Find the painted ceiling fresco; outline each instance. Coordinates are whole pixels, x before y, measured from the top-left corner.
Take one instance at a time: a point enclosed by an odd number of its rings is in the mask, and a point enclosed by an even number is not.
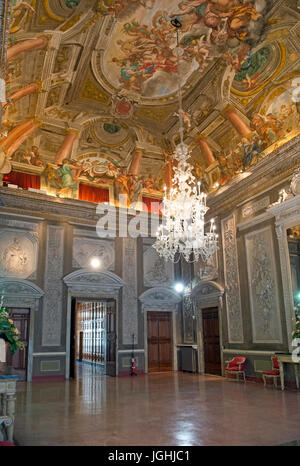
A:
[[[245,3],[238,0],[221,0],[217,1],[197,0],[175,1],[161,0],[146,2],[127,2],[127,7],[123,5],[122,9],[116,8],[114,13],[118,21],[111,37],[111,46],[107,48],[104,58],[104,71],[106,76],[115,86],[139,92],[146,97],[161,97],[174,93],[178,87],[178,70],[176,50],[176,36],[170,21],[175,18],[179,19],[182,23],[180,42],[181,54],[180,66],[183,82],[187,82],[193,72],[197,72],[198,76],[206,70],[216,58],[223,57],[240,69],[242,62],[251,59],[249,49],[259,42],[264,23],[263,18],[266,8],[256,7],[251,3]],[[263,62],[259,52],[255,58],[252,68]]]
[[[183,85],[184,138],[190,149],[194,171],[206,193],[227,189],[246,175],[265,157],[272,157],[275,150],[300,133],[300,0],[290,0],[34,0],[23,2],[14,0],[11,12],[6,80],[7,101],[3,103],[3,120],[0,150],[4,151],[13,171],[26,171],[41,175],[41,189],[66,197],[77,197],[79,183],[109,188],[111,202],[120,193],[128,194],[131,202],[147,197],[160,198],[164,185],[171,185],[174,147],[178,141],[178,71]],[[175,29],[171,24],[172,19],[181,20],[178,49]]]

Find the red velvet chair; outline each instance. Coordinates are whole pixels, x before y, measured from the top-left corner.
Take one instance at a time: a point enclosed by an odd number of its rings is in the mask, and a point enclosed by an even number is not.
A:
[[[239,380],[241,375],[243,376],[243,380],[246,381],[244,367],[245,369],[246,358],[244,357],[234,357],[231,361],[226,361],[227,365],[225,369],[225,375],[231,374],[235,374],[237,378],[237,380]]]
[[[280,368],[278,360],[279,359],[275,356],[271,358],[272,362],[272,370],[268,371],[263,371],[262,376],[264,382],[264,386],[266,386],[266,378],[273,378],[273,383],[276,388],[277,386],[277,378],[280,377]]]

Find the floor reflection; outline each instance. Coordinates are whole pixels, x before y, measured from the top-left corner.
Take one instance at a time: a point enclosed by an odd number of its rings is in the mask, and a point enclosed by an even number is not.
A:
[[[76,377],[77,379],[105,375],[105,366],[101,364],[84,362],[76,361]]]
[[[136,377],[111,377],[103,375],[101,368],[80,363],[78,367],[78,376],[75,380],[56,382],[19,383],[17,392],[15,438],[19,445],[147,445],[170,446],[211,445],[278,445],[291,442],[299,437],[300,392],[265,389],[261,385],[252,383],[238,383],[219,378],[207,377],[195,374],[175,373],[140,375]]]
[[[88,408],[91,413],[100,412],[106,400],[106,383],[105,366],[103,365],[76,361],[76,378],[74,382],[76,383],[76,393],[80,398],[82,405],[82,410],[86,410]]]

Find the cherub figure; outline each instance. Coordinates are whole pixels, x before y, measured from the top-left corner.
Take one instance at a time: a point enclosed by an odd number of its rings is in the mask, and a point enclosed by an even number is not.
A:
[[[275,202],[271,205],[274,206],[278,205],[284,202],[292,196],[292,194],[289,194],[285,189],[281,189],[279,192],[279,196],[278,201]]]
[[[248,58],[248,61],[251,57],[250,52],[250,48],[248,44],[243,44],[239,49],[237,52],[227,53],[224,54],[224,58],[231,64],[233,69],[238,73],[246,59]]]
[[[173,36],[174,32],[170,22],[166,18],[169,12],[165,11],[158,11],[154,16],[152,20],[152,21],[153,26],[152,33],[158,40],[167,45],[169,44],[169,40],[168,40],[170,36]]]
[[[191,118],[190,114],[189,114],[182,110],[182,114],[183,122],[187,124],[188,128],[191,128]],[[175,116],[180,117],[180,114],[176,112],[172,115]]]
[[[26,21],[27,17],[30,12],[35,14],[35,9],[29,4],[27,2],[21,1],[11,9],[12,13],[12,14],[10,22],[10,28],[9,33],[12,34],[19,32],[23,27]]]
[[[259,76],[259,73],[257,73],[252,77],[251,78],[247,72],[246,77],[247,78],[242,81],[245,86],[248,90],[254,89],[256,87]]]

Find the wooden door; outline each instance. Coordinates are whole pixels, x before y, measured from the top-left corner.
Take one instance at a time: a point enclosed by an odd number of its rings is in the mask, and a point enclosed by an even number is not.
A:
[[[147,327],[148,331],[147,335],[148,347],[148,372],[171,371],[172,369],[172,328],[171,313],[167,312],[151,312],[153,311],[147,313]]]
[[[107,301],[106,322],[106,374],[110,376],[116,376],[116,306],[115,301]]]
[[[219,325],[218,308],[211,308],[202,310],[203,328],[204,355],[205,365],[205,373],[210,374],[217,375],[221,375],[221,363],[220,346]]]
[[[10,308],[8,310],[13,321],[15,325],[19,332],[20,339],[24,344],[24,351],[17,350],[13,356],[9,350],[7,356],[7,364],[12,367],[12,373],[20,376],[20,380],[24,381],[27,380],[28,349],[29,341],[30,317],[30,309],[24,309]]]
[[[77,315],[77,308],[78,304],[77,303],[76,298],[72,298],[71,303],[71,313],[70,344],[70,368],[69,377],[71,378],[75,378],[76,376],[76,337]]]

